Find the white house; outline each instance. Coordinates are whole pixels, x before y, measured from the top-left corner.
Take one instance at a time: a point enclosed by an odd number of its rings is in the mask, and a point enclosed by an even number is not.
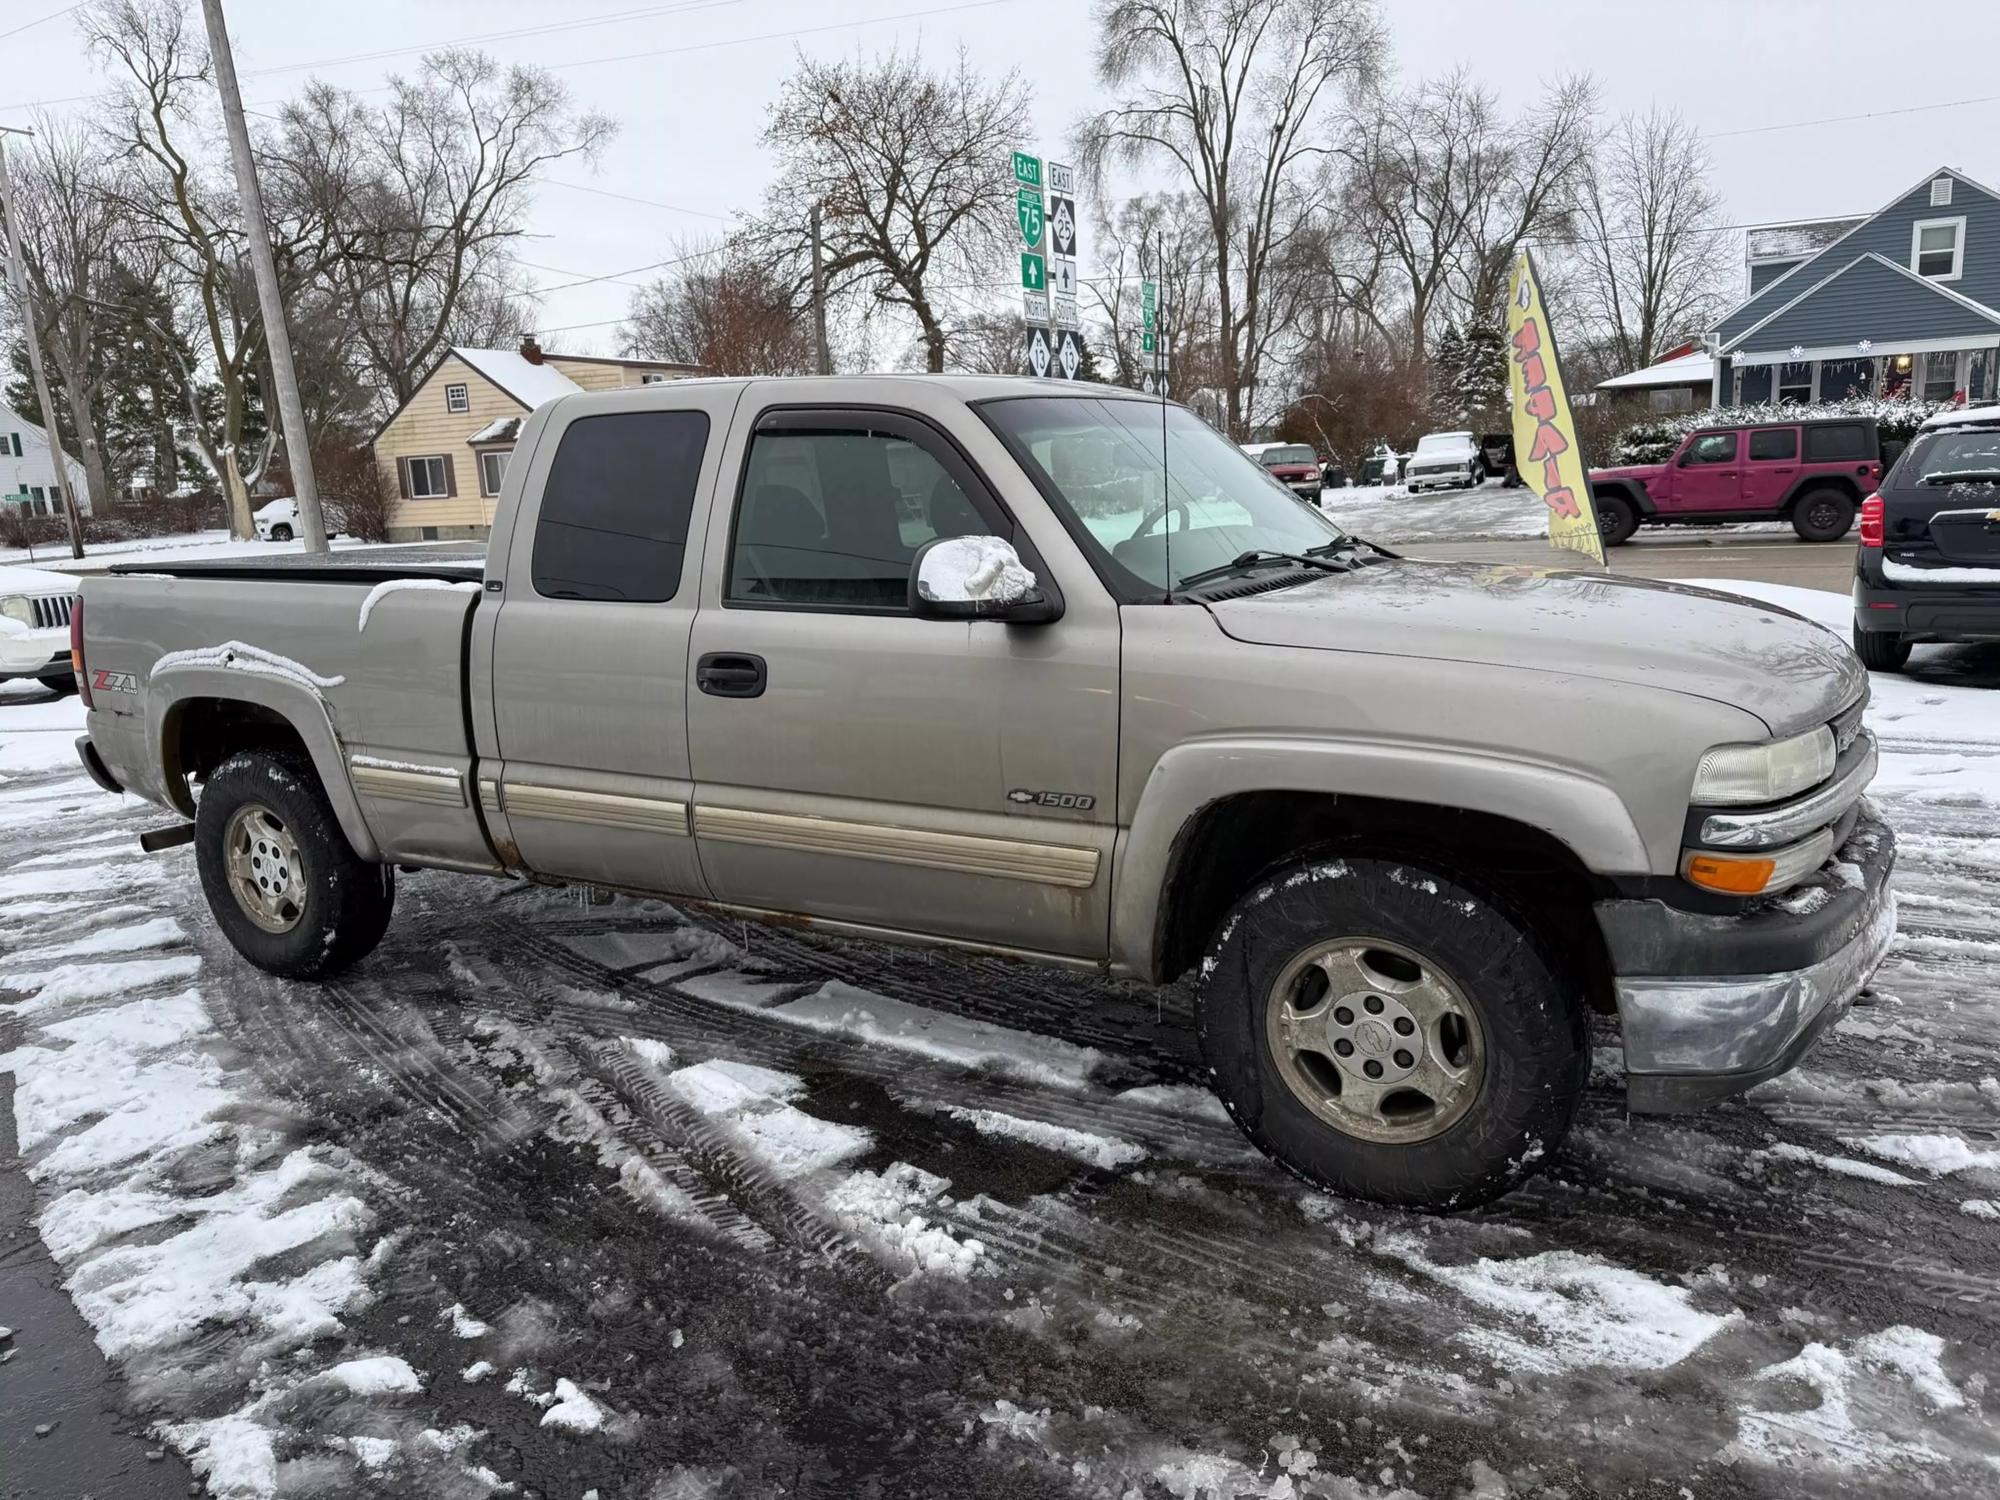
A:
[[[90,514],[90,504],[82,465],[63,453],[59,475],[46,432],[4,404],[0,404],[0,502],[42,516],[61,512],[62,485],[69,484],[82,514]]]

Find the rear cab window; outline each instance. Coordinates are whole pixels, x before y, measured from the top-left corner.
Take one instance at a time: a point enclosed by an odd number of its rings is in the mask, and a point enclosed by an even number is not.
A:
[[[689,522],[710,428],[706,412],[681,410],[619,413],[578,418],[566,427],[544,486],[533,545],[532,576],[535,592],[548,598],[661,603],[674,599],[681,582]]]
[[[1796,459],[1799,449],[1798,430],[1792,428],[1757,429],[1749,434],[1748,458],[1752,461],[1779,461]]]

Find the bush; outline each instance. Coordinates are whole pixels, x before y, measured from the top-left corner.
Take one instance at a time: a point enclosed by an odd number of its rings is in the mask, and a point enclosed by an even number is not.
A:
[[[1865,397],[1857,397],[1805,406],[1768,403],[1734,408],[1706,409],[1646,419],[1626,427],[1611,444],[1610,466],[1665,463],[1689,432],[1707,427],[1847,416],[1874,418],[1882,442],[1908,443],[1926,418],[1953,405],[1949,403]]]
[[[385,542],[395,497],[385,491],[371,452],[365,444],[329,444],[315,449],[313,459],[316,480],[325,507],[340,511],[346,534],[365,542]]]

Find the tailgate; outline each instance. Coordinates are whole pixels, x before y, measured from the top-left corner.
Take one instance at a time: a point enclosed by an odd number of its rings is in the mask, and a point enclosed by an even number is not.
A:
[[[1955,565],[1996,569],[1995,582],[2000,584],[2000,490],[1995,490],[1992,506],[1983,508],[1953,508],[1934,513],[1929,522],[1930,537],[1940,559]]]

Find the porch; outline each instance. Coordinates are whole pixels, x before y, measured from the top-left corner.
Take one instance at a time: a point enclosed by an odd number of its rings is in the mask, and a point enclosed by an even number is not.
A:
[[[1722,374],[1721,404],[1732,406],[1767,403],[1804,404],[1858,397],[1968,402],[1993,401],[2000,392],[2000,334],[1991,333],[1920,341],[1880,348],[1868,344],[1792,349],[1762,353],[1738,351],[1728,355]]]

